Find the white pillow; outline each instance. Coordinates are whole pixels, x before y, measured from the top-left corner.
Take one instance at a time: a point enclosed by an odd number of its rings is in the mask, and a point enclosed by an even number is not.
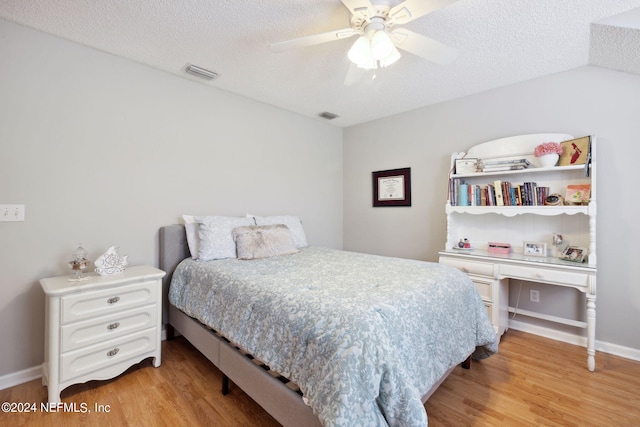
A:
[[[232,234],[232,230],[237,227],[255,225],[253,218],[213,216],[206,216],[204,217],[196,217],[196,220],[199,224],[199,260],[205,261],[217,259],[232,258],[236,258],[236,246]]]
[[[247,214],[247,217],[255,218],[256,225],[269,225],[284,224],[289,228],[294,243],[297,248],[300,248],[308,246],[305,232],[301,221],[297,216],[287,215],[261,217]]]
[[[197,260],[199,257],[199,225],[194,215],[183,215],[183,219],[185,223],[186,236],[188,245],[192,258]]]

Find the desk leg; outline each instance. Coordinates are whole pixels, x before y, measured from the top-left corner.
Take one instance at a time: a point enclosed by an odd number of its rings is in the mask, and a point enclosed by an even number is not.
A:
[[[595,302],[596,296],[593,294],[586,293],[587,305],[587,352],[588,356],[587,360],[588,368],[591,372],[595,370],[595,337],[596,315],[596,307]]]

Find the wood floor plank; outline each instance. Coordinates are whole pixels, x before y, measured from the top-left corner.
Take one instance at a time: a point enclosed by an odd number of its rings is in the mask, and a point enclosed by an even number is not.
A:
[[[425,405],[428,414],[430,427],[453,426],[561,426],[565,427],[640,426],[640,363],[603,353],[597,353],[595,373],[586,369],[586,352],[584,348],[516,331],[510,330],[503,336],[499,353],[486,360],[472,363],[470,371],[457,367]],[[0,413],[0,425],[68,427],[89,426],[109,427],[132,426],[222,426],[272,427],[280,425],[236,386],[232,386],[230,395],[224,396],[220,393],[222,374],[181,336],[172,341],[163,342],[163,364],[155,369],[149,360],[142,362],[115,379],[104,381],[93,381],[68,387],[62,394],[63,403],[79,405],[86,404],[90,412],[67,412],[47,413],[40,410],[40,403],[47,399],[46,389],[36,380],[0,391],[0,402],[36,403],[39,409],[34,413]]]

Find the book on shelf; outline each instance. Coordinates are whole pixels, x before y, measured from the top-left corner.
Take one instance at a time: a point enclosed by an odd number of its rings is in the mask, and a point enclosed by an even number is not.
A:
[[[487,205],[490,206],[495,206],[496,204],[495,190],[493,186],[492,185],[488,185],[486,186],[487,198]]]
[[[527,159],[521,158],[523,159],[504,160],[500,160],[486,161],[482,162],[482,172],[494,172],[514,170],[520,170],[528,168],[531,164]]]
[[[496,206],[504,206],[504,201],[502,189],[501,181],[497,180],[495,181],[494,182],[494,187],[496,203]]]
[[[482,171],[486,173],[491,172],[498,172],[507,171],[518,170],[522,170],[527,168],[527,166],[521,165],[499,165],[497,166],[488,166],[483,168]]]
[[[549,187],[547,187],[541,186],[543,187],[538,187],[537,201],[537,205],[542,206],[544,206],[547,198],[550,194]]]
[[[483,161],[483,165],[487,166],[488,165],[502,165],[519,164],[523,164],[527,166],[531,165],[531,163],[525,158],[521,158],[517,159],[495,160],[489,160]]]
[[[502,187],[502,192],[504,204],[506,206],[511,206],[512,204],[511,190],[511,186],[510,182],[503,182],[501,183]]]
[[[455,206],[456,204],[457,182],[460,180],[456,179],[449,179],[449,190],[448,188],[449,195],[448,199],[451,206]]]

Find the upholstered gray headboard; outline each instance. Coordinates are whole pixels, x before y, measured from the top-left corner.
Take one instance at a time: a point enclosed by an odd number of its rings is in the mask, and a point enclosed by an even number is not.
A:
[[[172,274],[177,265],[183,260],[191,256],[189,250],[186,237],[185,225],[177,224],[172,225],[161,227],[159,231],[159,244],[160,268],[167,273],[163,280],[163,324],[168,322],[168,295],[169,285],[171,281]]]

